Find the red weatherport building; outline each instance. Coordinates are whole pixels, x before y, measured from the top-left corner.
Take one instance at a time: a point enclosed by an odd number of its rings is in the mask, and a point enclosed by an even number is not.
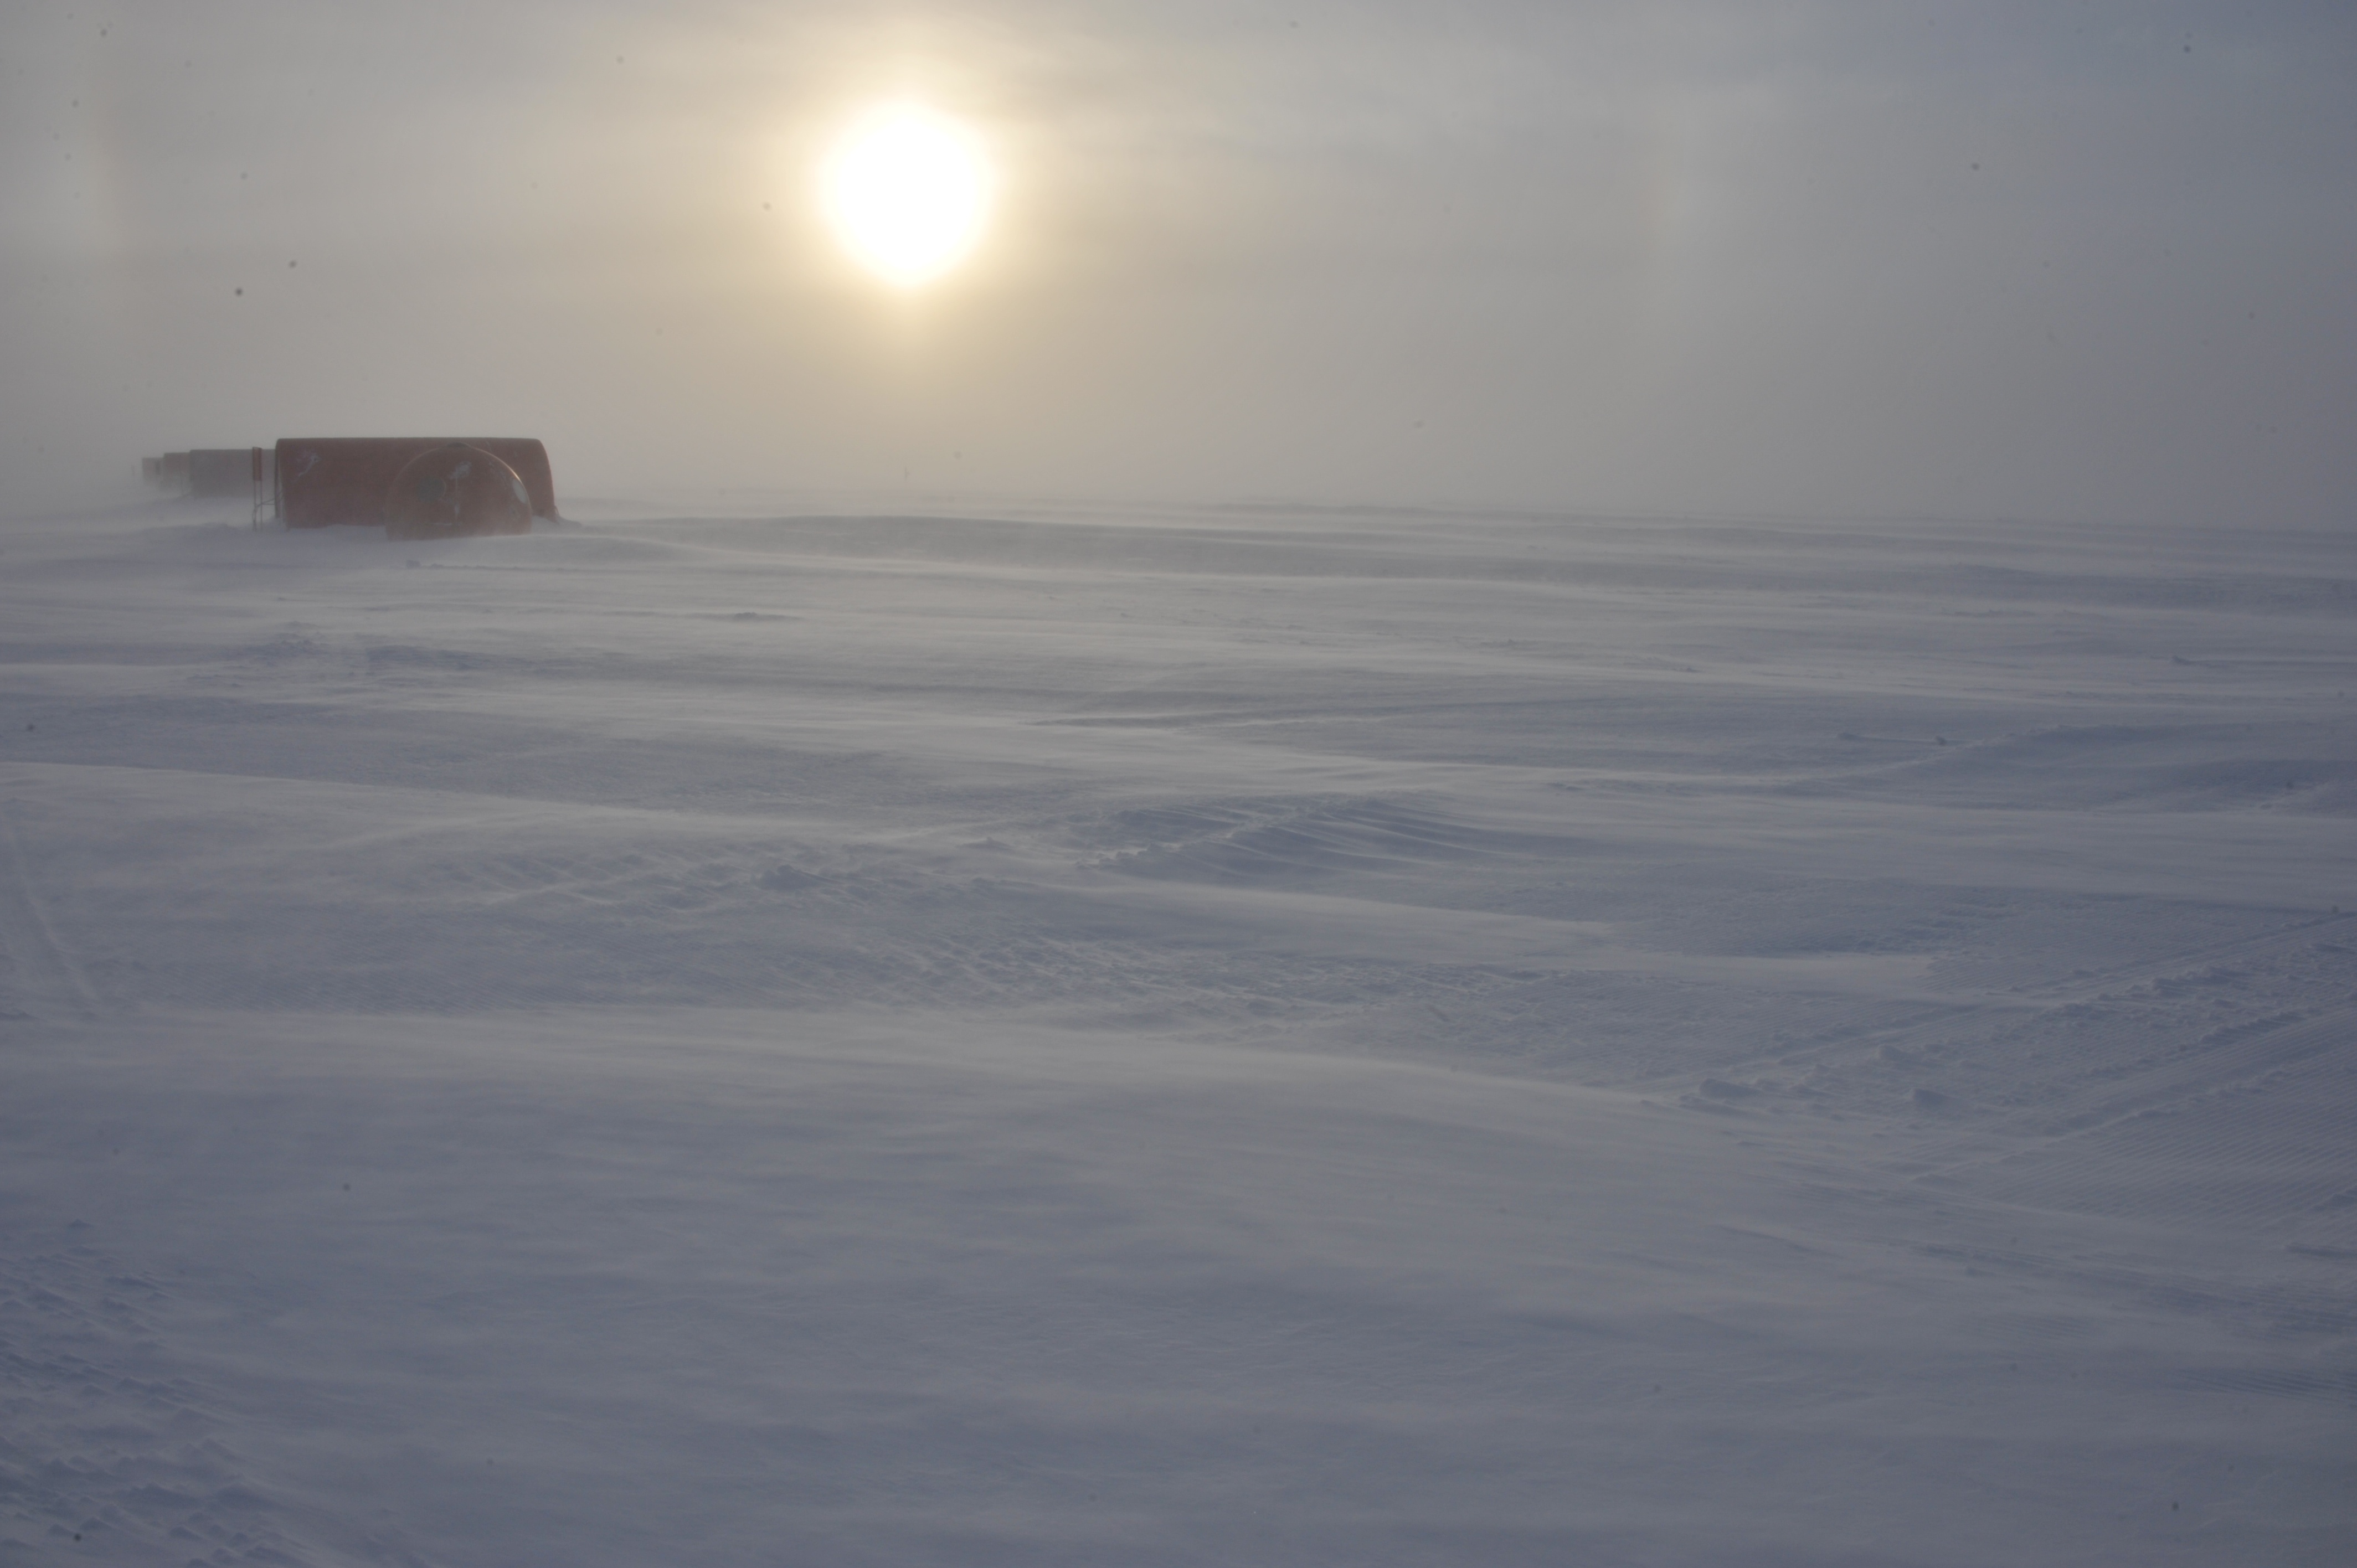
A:
[[[425,437],[285,438],[275,443],[274,496],[277,516],[288,529],[384,523],[387,494],[394,479],[411,460],[430,450],[457,441],[489,453],[506,464],[522,480],[533,516],[557,519],[552,472],[543,442],[528,437]]]

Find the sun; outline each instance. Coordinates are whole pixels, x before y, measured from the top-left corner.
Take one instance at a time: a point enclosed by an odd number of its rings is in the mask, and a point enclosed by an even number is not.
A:
[[[822,203],[828,222],[851,255],[890,285],[909,289],[935,280],[968,256],[981,237],[993,195],[993,175],[974,137],[957,123],[922,105],[904,103],[879,108],[861,119],[841,138],[824,162],[821,182]]]

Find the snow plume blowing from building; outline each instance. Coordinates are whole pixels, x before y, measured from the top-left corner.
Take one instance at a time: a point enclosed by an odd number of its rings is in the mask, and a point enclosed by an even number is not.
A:
[[[0,503],[19,510],[132,490],[140,455],[302,435],[511,431],[545,439],[566,488],[803,487],[928,500],[1018,495],[1284,499],[1717,513],[1922,514],[2341,525],[2357,513],[2357,318],[2344,300],[2357,250],[2357,24],[2344,6],[1540,5],[621,5],[412,7],[396,27],[360,11],[258,2],[226,7],[45,8],[0,41]],[[991,227],[963,264],[921,290],[878,288],[824,233],[813,186],[829,139],[866,108],[919,100],[970,126],[998,177]]]

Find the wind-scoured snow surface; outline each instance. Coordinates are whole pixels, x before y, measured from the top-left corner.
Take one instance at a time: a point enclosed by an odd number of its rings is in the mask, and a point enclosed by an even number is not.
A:
[[[1308,512],[680,517],[611,503],[527,537],[418,545],[361,531],[249,532],[240,511],[179,503],[0,524],[0,1564],[2346,1564],[2357,1506],[2357,574],[2346,538],[2256,532],[1579,521]]]

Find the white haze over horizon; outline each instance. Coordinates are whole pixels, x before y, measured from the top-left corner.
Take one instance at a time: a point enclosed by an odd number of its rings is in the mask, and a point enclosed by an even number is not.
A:
[[[483,432],[545,439],[563,496],[751,487],[857,491],[931,505],[1028,495],[1299,501],[1751,515],[1930,516],[2340,527],[2357,507],[2352,275],[2357,269],[2357,23],[2334,5],[425,5],[382,13],[255,4],[18,6],[0,49],[0,507],[120,499],[143,454],[304,435]],[[973,124],[1004,173],[1001,218],[972,267],[912,304],[857,278],[817,229],[809,171],[829,134],[863,104],[917,94]]]

